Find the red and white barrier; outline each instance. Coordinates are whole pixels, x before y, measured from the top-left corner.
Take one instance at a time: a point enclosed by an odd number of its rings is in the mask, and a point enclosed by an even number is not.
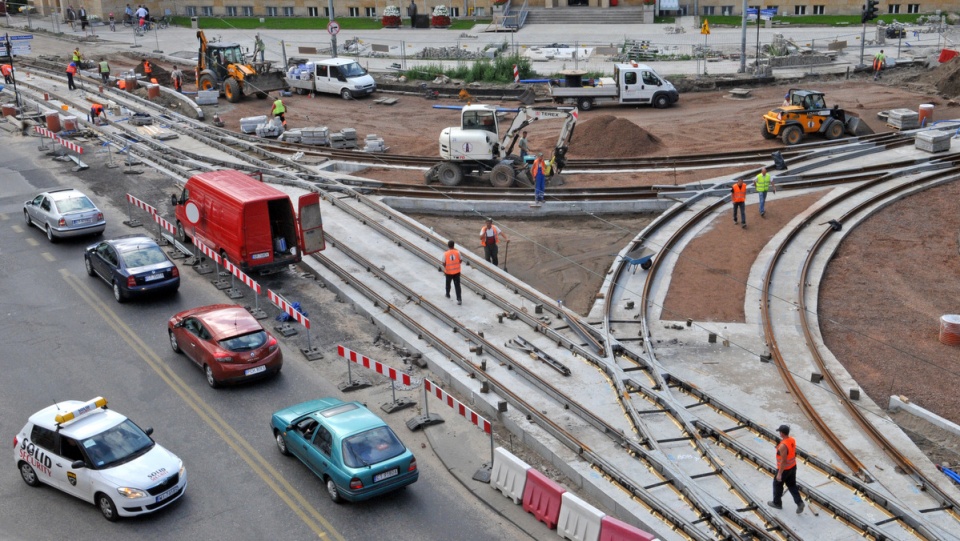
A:
[[[132,204],[152,215],[155,216],[158,214],[158,210],[150,205],[140,200],[128,193],[127,192],[126,197],[127,201]]]
[[[172,223],[168,221],[163,218],[158,214],[153,214],[153,218],[156,223],[162,228],[173,235],[177,234],[176,233],[176,227]]]
[[[364,356],[341,345],[337,345],[338,356],[346,358],[352,362],[359,364],[380,374],[386,376],[392,380],[398,381],[407,386],[412,386],[412,379],[410,375]]]
[[[83,154],[83,148],[76,144],[62,138],[50,130],[39,126],[35,126],[35,131],[42,136],[51,138],[53,140],[66,148],[79,154]]]
[[[518,65],[513,65],[513,69],[514,81],[515,83],[519,83],[519,74]]]
[[[601,522],[606,514],[569,492],[565,492],[562,496],[562,503],[557,525],[557,532],[560,537],[573,541],[598,541],[601,530]]]
[[[657,537],[608,515],[602,518],[599,541],[658,541]]]
[[[308,331],[310,328],[310,323],[308,318],[291,306],[288,302],[271,290],[268,289],[268,298],[273,303],[281,310],[289,315],[304,326]]]
[[[521,504],[527,477],[527,471],[532,467],[502,447],[495,448],[490,482],[491,486],[502,493],[506,497],[512,499],[515,504]]]
[[[219,265],[222,264],[222,259],[218,253],[198,239],[196,236],[194,239],[194,243],[200,251],[200,252],[214,261]]]
[[[452,408],[460,415],[467,419],[473,424],[482,429],[485,433],[490,434],[492,429],[490,422],[454,398],[428,379],[424,379],[425,392],[432,394]]]
[[[527,472],[527,477],[523,497],[523,509],[532,514],[537,520],[545,523],[550,530],[556,528],[562,503],[562,495],[567,491],[563,487],[535,469],[531,468]]]
[[[259,295],[261,292],[261,287],[258,282],[257,282],[247,275],[238,267],[228,260],[224,259],[222,264],[227,271],[240,280]]]

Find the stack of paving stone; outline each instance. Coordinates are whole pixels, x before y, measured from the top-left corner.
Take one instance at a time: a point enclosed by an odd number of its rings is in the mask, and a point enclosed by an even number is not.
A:
[[[312,127],[310,128],[303,128],[300,130],[301,134],[301,143],[305,144],[326,146],[331,144],[329,134],[329,129],[326,127]]]
[[[368,134],[365,139],[365,145],[363,150],[366,152],[385,152],[387,148],[383,139],[375,134]]]
[[[345,148],[350,148],[354,149],[358,148],[357,138],[357,134],[356,129],[350,128],[344,128],[340,130],[343,137],[344,143],[346,144]]]
[[[932,153],[949,151],[951,147],[951,134],[938,131],[924,131],[917,134],[915,141],[915,148]]]
[[[285,131],[278,139],[285,142],[296,143],[300,143],[302,138],[301,130],[297,129],[298,130],[293,130]]]
[[[902,108],[900,109],[894,109],[888,112],[888,124],[895,128],[902,130],[916,129],[919,128],[919,114],[916,112],[909,109]]]

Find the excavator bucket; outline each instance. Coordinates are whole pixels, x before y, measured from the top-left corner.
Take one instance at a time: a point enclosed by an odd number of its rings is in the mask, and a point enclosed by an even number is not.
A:
[[[525,105],[533,105],[535,102],[536,94],[532,88],[528,86],[518,98],[519,102]]]
[[[271,72],[248,75],[244,77],[244,93],[248,95],[261,94],[265,94],[274,91],[287,89],[288,86],[284,78],[284,74],[279,71],[273,71]]]
[[[857,117],[852,116],[846,119],[846,132],[855,136],[860,136],[873,134],[874,132],[867,124]]]

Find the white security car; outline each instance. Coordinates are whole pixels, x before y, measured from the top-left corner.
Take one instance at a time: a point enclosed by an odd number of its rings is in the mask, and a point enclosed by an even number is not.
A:
[[[101,396],[87,402],[67,401],[50,406],[32,415],[26,425],[14,439],[14,459],[24,481],[32,487],[44,483],[96,505],[107,520],[115,522],[118,518],[154,512],[182,497],[187,484],[186,470],[179,458],[152,440],[152,429],[143,430],[123,415],[107,409],[107,401]]]

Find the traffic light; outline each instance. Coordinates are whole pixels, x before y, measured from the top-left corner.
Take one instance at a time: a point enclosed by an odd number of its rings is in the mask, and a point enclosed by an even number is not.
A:
[[[878,8],[879,0],[867,0],[867,4],[862,12],[861,21],[862,23],[866,23],[870,20],[877,18],[878,14]]]

